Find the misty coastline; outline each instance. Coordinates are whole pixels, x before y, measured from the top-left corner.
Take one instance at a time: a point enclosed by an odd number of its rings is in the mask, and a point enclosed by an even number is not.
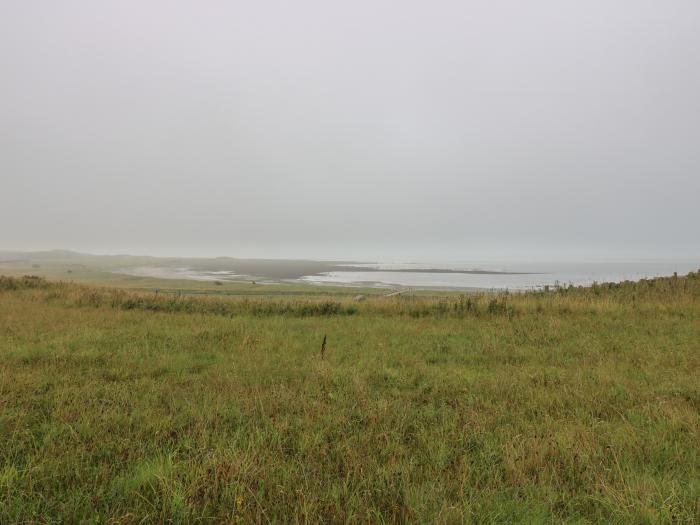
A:
[[[596,282],[618,282],[673,275],[678,272],[682,274],[696,270],[697,263],[648,263],[604,264],[580,263],[575,265],[555,264],[543,265],[547,271],[515,271],[482,269],[462,270],[429,267],[423,268],[382,268],[346,265],[337,265],[335,269],[300,275],[301,266],[296,267],[297,272],[283,272],[277,267],[276,277],[264,274],[261,269],[247,274],[231,269],[211,271],[188,267],[140,267],[119,269],[114,272],[129,275],[173,279],[187,279],[214,282],[238,282],[251,281],[261,284],[288,283],[302,283],[321,286],[328,285],[350,287],[409,288],[431,290],[535,290],[550,286],[588,286]],[[283,266],[283,262],[277,261],[277,266]]]
[[[683,275],[700,267],[700,260],[635,261],[619,262],[533,262],[391,263],[335,261],[256,259],[241,259],[230,257],[201,258],[185,257],[161,257],[118,255],[94,255],[58,250],[42,252],[0,252],[0,270],[9,269],[64,278],[68,277],[110,275],[117,279],[119,275],[135,279],[153,279],[175,281],[198,281],[204,283],[296,284],[320,286],[359,287],[465,291],[474,290],[535,290],[550,286],[587,286],[597,282],[618,282],[666,276],[676,273]]]

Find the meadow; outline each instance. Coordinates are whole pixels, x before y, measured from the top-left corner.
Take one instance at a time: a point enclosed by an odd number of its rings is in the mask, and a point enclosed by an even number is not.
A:
[[[296,293],[271,296],[200,296],[99,286],[19,276],[0,278],[0,523],[630,523],[700,523],[700,272],[686,276],[527,293],[381,297],[375,294],[357,303],[348,292]]]

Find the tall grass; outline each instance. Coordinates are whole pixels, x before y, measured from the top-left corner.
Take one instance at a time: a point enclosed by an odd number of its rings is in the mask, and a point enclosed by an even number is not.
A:
[[[286,316],[330,316],[363,314],[370,315],[422,317],[445,316],[457,317],[490,315],[513,317],[519,314],[553,312],[561,314],[602,311],[613,308],[655,309],[666,306],[679,308],[700,299],[700,270],[683,277],[665,277],[632,282],[594,284],[590,287],[561,287],[548,291],[537,291],[522,293],[495,292],[458,295],[436,298],[402,295],[389,298],[376,297],[358,304],[348,298],[336,300],[312,298],[244,298],[137,292],[114,288],[94,287],[72,283],[52,282],[33,276],[18,278],[0,276],[0,290],[31,290],[35,299],[61,303],[67,306],[92,307],[108,307],[117,309],[223,315]]]
[[[370,298],[363,302],[295,298],[262,300],[168,296],[37,280],[0,278],[0,523],[573,523],[700,523],[700,275],[519,294],[476,294],[437,298],[408,297]],[[327,347],[323,361],[318,350],[327,334]]]

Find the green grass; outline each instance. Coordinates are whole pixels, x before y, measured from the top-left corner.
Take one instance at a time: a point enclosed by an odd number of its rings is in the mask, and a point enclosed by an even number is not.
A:
[[[0,278],[0,523],[300,522],[545,523],[700,523],[700,273],[685,277],[528,294],[379,298],[356,303],[343,295],[327,297],[190,297],[138,292],[34,279]],[[329,336],[325,360],[319,359],[323,334]]]

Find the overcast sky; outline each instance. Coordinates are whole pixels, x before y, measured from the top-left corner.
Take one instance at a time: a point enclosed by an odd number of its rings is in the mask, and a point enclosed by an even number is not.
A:
[[[696,0],[362,1],[63,1],[5,0],[0,3],[0,249],[66,248],[102,253],[340,258],[395,260],[460,260],[498,258],[559,258],[694,257],[700,255],[700,3]]]

